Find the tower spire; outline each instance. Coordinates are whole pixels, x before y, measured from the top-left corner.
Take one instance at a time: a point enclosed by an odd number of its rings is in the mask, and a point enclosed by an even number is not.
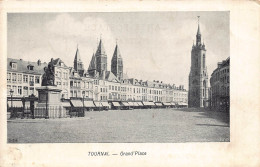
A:
[[[200,29],[199,20],[200,16],[196,16],[198,17],[198,28],[196,38],[196,46],[202,45],[201,44],[201,34]]]
[[[199,22],[200,16],[196,16],[198,17],[198,26],[197,35],[200,34],[201,35],[200,31],[200,27]]]

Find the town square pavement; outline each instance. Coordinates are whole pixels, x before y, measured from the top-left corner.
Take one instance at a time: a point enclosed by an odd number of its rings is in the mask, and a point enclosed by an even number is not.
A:
[[[25,119],[7,120],[7,139],[9,143],[92,143],[100,142],[107,143],[123,143],[127,142],[140,143],[153,143],[198,142],[228,142],[230,139],[229,115],[223,112],[210,111],[203,109],[188,108],[178,109],[146,109],[124,110],[95,111],[87,112],[86,117],[80,118],[45,119]]]

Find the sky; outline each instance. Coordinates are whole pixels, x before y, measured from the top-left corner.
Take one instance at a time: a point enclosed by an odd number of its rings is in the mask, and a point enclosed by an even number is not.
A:
[[[202,36],[207,50],[206,57],[206,62],[209,78],[213,71],[217,67],[217,63],[229,57],[230,50],[229,12],[214,12],[128,12],[70,13],[8,13],[7,20],[8,35],[7,38],[7,52],[8,58],[22,59],[26,61],[36,61],[39,59],[43,62],[48,62],[53,58],[61,58],[67,66],[72,67],[77,47],[77,45],[86,70],[88,68],[92,55],[96,51],[98,42],[101,37],[102,39],[108,59],[108,70],[110,71],[112,56],[117,42],[123,59],[124,67],[124,72],[131,78],[154,81],[152,80],[157,80],[176,85],[183,85],[188,90],[188,78],[190,70],[191,52],[193,41],[195,42],[198,23],[197,16],[200,16],[199,24]]]

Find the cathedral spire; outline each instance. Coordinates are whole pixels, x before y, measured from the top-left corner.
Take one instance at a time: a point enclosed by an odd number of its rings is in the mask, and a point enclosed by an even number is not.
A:
[[[96,53],[97,54],[106,55],[105,51],[101,37],[99,43]]]
[[[120,80],[124,79],[123,78],[123,62],[120,51],[119,52],[119,48],[116,40],[116,44],[113,56],[111,60],[111,72]]]
[[[74,62],[80,62],[81,60],[78,47],[78,43],[77,45],[76,54],[75,55]]]

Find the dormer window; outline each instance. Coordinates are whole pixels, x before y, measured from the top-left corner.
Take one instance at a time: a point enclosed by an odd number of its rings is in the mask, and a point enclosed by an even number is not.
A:
[[[34,71],[34,66],[33,65],[29,65],[27,66],[28,70],[32,71],[33,69]]]
[[[17,67],[17,63],[13,62],[11,64],[12,69],[15,69],[16,71]]]

